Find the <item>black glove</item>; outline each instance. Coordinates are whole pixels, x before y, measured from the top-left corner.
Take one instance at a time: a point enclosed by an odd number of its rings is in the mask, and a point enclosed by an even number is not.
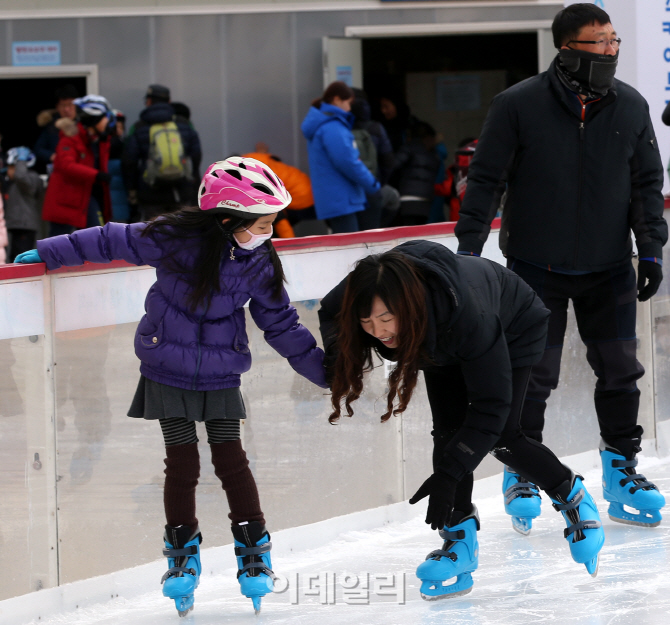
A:
[[[98,171],[95,178],[95,183],[101,184],[104,183],[109,183],[111,179],[111,177],[109,173],[101,171]]]
[[[662,266],[656,262],[645,260],[640,260],[638,266],[638,279],[637,283],[638,295],[638,301],[643,302],[649,300],[657,291],[663,279]],[[644,282],[647,282],[646,287]]]
[[[427,510],[426,523],[431,525],[431,529],[436,530],[440,530],[449,523],[453,511],[456,489],[459,482],[447,474],[436,472],[427,479],[409,501],[410,504],[414,504],[429,495],[429,501]]]

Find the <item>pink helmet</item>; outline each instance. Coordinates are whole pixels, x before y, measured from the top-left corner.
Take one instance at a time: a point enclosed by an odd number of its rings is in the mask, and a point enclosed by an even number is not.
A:
[[[268,166],[253,158],[231,157],[225,160],[212,163],[204,174],[199,190],[199,205],[200,209],[217,213],[225,213],[246,219],[251,219],[276,213],[287,207],[291,203],[292,199],[284,184]]]

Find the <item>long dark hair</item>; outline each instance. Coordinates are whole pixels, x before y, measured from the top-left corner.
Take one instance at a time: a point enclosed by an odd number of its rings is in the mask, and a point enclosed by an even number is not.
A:
[[[354,90],[345,83],[341,81],[335,81],[327,87],[321,97],[316,99],[311,102],[311,106],[318,108],[324,103],[331,104],[336,96],[345,101],[354,98]]]
[[[354,270],[349,275],[341,309],[337,319],[339,352],[335,363],[332,387],[332,399],[333,412],[328,419],[332,424],[341,417],[341,403],[344,398],[347,416],[353,416],[351,404],[359,398],[363,389],[363,374],[373,369],[372,350],[376,340],[362,329],[360,319],[370,317],[374,296],[379,297],[395,317],[397,324],[396,338],[398,345],[396,349],[397,365],[390,375],[386,411],[381,418],[382,422],[405,411],[416,386],[420,360],[425,357],[423,344],[426,334],[427,320],[426,297],[424,283],[419,271],[409,257],[397,251],[390,251],[383,254],[370,256],[358,261]],[[399,400],[397,407],[392,406],[397,395]]]
[[[229,244],[237,246],[232,233],[242,228],[249,228],[257,219],[246,220],[242,218],[231,216],[229,221],[224,224],[222,222],[226,215],[221,213],[211,214],[196,207],[191,207],[161,216],[149,222],[143,231],[142,236],[156,234],[169,240],[180,240],[185,246],[192,245],[199,248],[194,266],[187,266],[180,262],[176,253],[171,253],[163,259],[168,270],[177,273],[184,274],[192,289],[188,297],[188,303],[192,311],[209,301],[212,295],[221,291],[220,273],[223,256]],[[270,280],[273,291],[272,295],[277,301],[281,298],[285,276],[281,262],[270,239],[263,244],[275,270]]]

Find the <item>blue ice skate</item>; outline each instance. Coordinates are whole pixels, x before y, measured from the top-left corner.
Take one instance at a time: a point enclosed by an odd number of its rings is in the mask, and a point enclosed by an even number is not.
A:
[[[538,487],[525,479],[505,465],[504,470],[502,491],[504,495],[506,513],[511,516],[513,528],[522,535],[530,534],[532,527],[532,520],[541,514],[541,499]]]
[[[569,544],[572,557],[576,562],[584,564],[591,577],[597,576],[599,561],[599,553],[604,543],[605,535],[595,502],[583,485],[581,476],[572,473],[570,478],[552,492],[547,492],[553,503],[553,507],[562,514],[568,526],[564,531],[564,536]]]
[[[193,532],[190,527],[183,525],[176,527],[166,525],[164,538],[165,546],[163,553],[168,559],[168,570],[161,579],[163,586],[163,595],[174,600],[176,608],[180,617],[184,617],[194,608],[194,592],[198,585],[201,572],[200,553],[199,546],[203,539],[197,527]]]
[[[242,594],[251,599],[256,614],[260,614],[261,606],[261,598],[267,594],[273,591],[275,577],[271,567],[270,551],[272,547],[269,534],[261,523],[255,521],[231,526],[234,538],[235,552],[239,569],[237,575]]]
[[[637,474],[634,470],[638,463],[637,459],[628,460],[617,451],[610,448],[605,448],[600,451],[603,470],[602,482],[603,486],[603,496],[610,504],[608,511],[609,517],[616,522],[647,527],[655,527],[659,525],[662,519],[660,511],[666,504],[665,498],[654,484],[650,482],[641,474]],[[637,510],[638,512],[626,510],[624,506]]]
[[[465,516],[461,513],[455,512],[452,518],[451,525],[438,532],[444,543],[441,549],[429,553],[425,561],[418,566],[416,573],[417,577],[422,581],[420,592],[423,599],[433,601],[466,594],[471,591],[473,584],[471,573],[477,569],[479,548],[476,534],[480,527],[477,509],[473,504],[471,513]],[[456,576],[456,581],[450,585],[446,585],[447,581]]]

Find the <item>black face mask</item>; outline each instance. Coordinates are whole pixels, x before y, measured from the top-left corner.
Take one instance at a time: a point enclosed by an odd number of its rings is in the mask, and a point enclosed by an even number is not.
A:
[[[585,92],[597,94],[603,96],[612,88],[617,65],[619,53],[614,56],[610,56],[571,49],[559,49],[559,55],[560,63],[567,74],[579,84]]]

